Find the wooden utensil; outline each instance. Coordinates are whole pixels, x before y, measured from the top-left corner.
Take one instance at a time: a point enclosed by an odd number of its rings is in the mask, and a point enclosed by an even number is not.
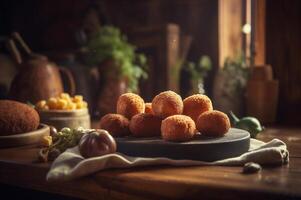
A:
[[[35,103],[40,100],[45,99],[52,97],[57,96],[64,91],[62,82],[60,73],[65,74],[69,84],[69,89],[68,93],[74,96],[75,90],[75,82],[71,72],[68,69],[59,67],[54,63],[49,61],[46,56],[34,53],[31,50],[18,33],[13,33],[11,37],[7,42],[8,49],[9,49],[15,60],[19,65],[19,71],[12,82],[9,94],[11,98],[19,101]],[[14,41],[16,41],[21,47],[25,54],[22,60],[21,54],[17,48]]]

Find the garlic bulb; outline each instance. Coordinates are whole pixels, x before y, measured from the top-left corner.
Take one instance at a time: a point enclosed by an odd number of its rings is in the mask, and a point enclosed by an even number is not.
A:
[[[93,130],[87,133],[85,133],[80,140],[79,145],[79,150],[82,156],[86,158],[100,156],[116,152],[116,143],[113,137],[105,130],[101,129],[96,129],[98,130]]]

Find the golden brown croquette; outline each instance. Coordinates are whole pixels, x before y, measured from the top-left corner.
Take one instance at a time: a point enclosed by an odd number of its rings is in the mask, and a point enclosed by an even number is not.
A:
[[[153,114],[152,108],[152,104],[150,103],[145,103],[145,113]]]
[[[26,104],[15,101],[7,100],[0,100],[0,135],[6,135],[19,134],[29,132],[37,129],[39,125],[40,121],[40,119],[39,115],[36,110]]]
[[[139,95],[132,93],[125,93],[119,97],[117,104],[117,114],[120,114],[124,116],[129,119],[130,119],[135,115],[140,113],[144,113],[145,109],[145,105],[144,101]]]
[[[183,102],[184,106],[183,114],[191,117],[195,122],[196,123],[199,116],[203,113],[207,111],[213,110],[212,102],[208,96],[200,94],[196,94],[185,98]]]
[[[162,139],[170,141],[181,142],[188,141],[192,139],[196,133],[196,127],[194,122],[189,116],[181,115],[175,115],[168,117],[162,121],[161,130]]]
[[[172,91],[164,91],[166,92],[162,92],[156,96],[154,98],[152,101],[152,108],[154,115],[164,119],[165,118],[169,116],[180,114],[182,114],[183,110],[183,104],[181,96],[180,96],[176,93]]]
[[[215,137],[222,136],[227,133],[230,127],[230,121],[228,117],[225,113],[218,111],[215,110],[211,111],[207,111],[200,115],[197,121],[197,128],[201,134],[207,136],[211,136]]]
[[[132,118],[130,122],[130,130],[133,136],[138,137],[147,137],[160,136],[161,132],[160,133],[161,122],[162,122],[161,118],[157,117],[152,114],[148,113],[140,113],[142,114],[138,114],[133,117]]]
[[[104,116],[103,116],[100,121],[100,128],[108,131],[112,136],[116,137],[120,137],[125,136],[130,134],[129,127],[129,120],[125,117],[123,115],[117,114],[108,114]]]

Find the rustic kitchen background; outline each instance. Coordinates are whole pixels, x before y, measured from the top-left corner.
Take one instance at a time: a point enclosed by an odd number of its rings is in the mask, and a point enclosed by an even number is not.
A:
[[[82,93],[91,105],[91,111],[96,107],[100,96],[96,96],[98,88],[90,81],[98,74],[82,60],[81,51],[85,43],[86,37],[99,26],[110,25],[117,27],[128,37],[128,41],[136,46],[138,51],[146,55],[148,64],[148,78],[139,82],[139,92],[148,102],[157,92],[168,89],[178,90],[184,97],[195,90],[192,79],[191,71],[187,70],[191,64],[197,65],[201,58],[209,60],[210,69],[202,82],[205,93],[216,101],[221,101],[221,98],[228,98],[215,91],[221,89],[216,86],[218,72],[224,65],[225,58],[232,55],[237,48],[253,57],[253,61],[246,60],[249,65],[271,65],[273,80],[279,81],[279,90],[274,99],[276,103],[276,119],[268,121],[268,123],[281,122],[279,123],[297,124],[301,122],[301,60],[300,52],[301,46],[301,2],[297,0],[286,1],[282,0],[249,1],[243,0],[220,1],[216,0],[149,0],[145,1],[133,0],[62,0],[29,0],[25,1],[9,0],[2,0],[0,4],[0,37],[1,42],[0,61],[0,72],[1,96],[5,97],[9,89],[9,84],[17,69],[9,66],[14,66],[5,45],[6,38],[14,31],[19,32],[34,51],[43,53],[56,63],[71,70],[75,78],[78,92]],[[242,101],[241,108],[237,108],[227,102],[216,103],[217,105],[235,110],[241,115],[247,115],[246,102],[251,101],[272,101],[274,97],[257,100],[247,95],[247,100]],[[238,67],[230,79],[235,80],[245,60],[227,63],[231,67]],[[253,33],[250,37],[247,27],[244,32],[240,30],[250,21]],[[241,94],[235,94],[235,99],[245,98],[245,89]],[[178,79],[172,76],[173,72],[178,70],[180,74]],[[180,68],[174,67],[181,64]],[[260,84],[256,90],[260,90]],[[228,40],[223,42],[223,38]]]

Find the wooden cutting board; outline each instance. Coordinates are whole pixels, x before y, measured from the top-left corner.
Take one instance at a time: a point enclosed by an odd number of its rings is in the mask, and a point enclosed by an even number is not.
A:
[[[247,131],[235,128],[231,128],[227,134],[222,137],[216,138],[212,138],[199,135],[193,140],[188,142],[184,142],[178,143],[165,141],[160,138],[132,138],[134,137],[118,138],[116,139],[117,145],[117,151],[124,154],[131,156],[140,157],[165,157],[175,159],[184,159],[206,161],[214,161],[238,156],[248,151],[250,144],[250,135]]]
[[[38,144],[44,136],[46,136],[50,134],[50,130],[49,126],[44,124],[40,124],[37,130],[32,131],[30,132],[19,134],[14,135],[10,135],[0,136],[0,148],[9,147],[21,146],[26,145]]]

